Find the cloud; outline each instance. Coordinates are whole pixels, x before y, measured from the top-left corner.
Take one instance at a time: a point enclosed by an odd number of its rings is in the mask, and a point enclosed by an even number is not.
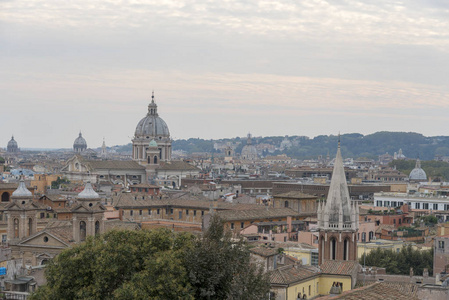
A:
[[[233,34],[290,39],[301,38],[337,40],[352,40],[356,39],[377,43],[432,45],[448,49],[449,39],[449,7],[442,2],[436,1],[427,2],[414,0],[404,2],[383,0],[377,1],[344,0],[340,1],[311,0],[307,1],[286,1],[280,2],[253,0],[243,1],[185,1],[134,1],[90,0],[67,1],[49,0],[27,0],[2,3],[2,21],[8,23],[18,23],[36,26],[78,28],[85,30],[103,28],[112,28],[117,30],[130,29],[177,31],[191,28],[194,33],[213,34],[219,32],[223,34]]]

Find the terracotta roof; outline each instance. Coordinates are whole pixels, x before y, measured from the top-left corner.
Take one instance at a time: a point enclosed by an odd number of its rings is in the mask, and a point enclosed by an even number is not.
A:
[[[289,192],[278,194],[277,194],[273,197],[277,198],[279,197],[283,198],[302,199],[309,199],[314,198],[312,199],[317,199],[317,196],[314,196],[309,194],[303,193],[299,191],[289,191]]]
[[[153,185],[145,183],[141,183],[139,184],[131,185],[130,188],[135,188],[133,187],[142,188],[151,188],[153,189],[160,188],[159,186],[155,185]]]
[[[8,183],[0,182],[0,189],[17,189],[17,188],[19,184],[17,183]]]
[[[331,274],[344,275],[352,275],[359,267],[359,263],[356,261],[342,261],[334,260],[336,261],[329,260],[325,260],[320,267],[323,273]]]
[[[227,221],[240,220],[248,220],[269,219],[273,219],[285,217],[290,216],[294,217],[307,215],[309,214],[299,213],[289,208],[271,208],[267,209],[245,210],[234,210],[218,211],[217,214],[218,216]]]
[[[145,168],[146,167],[142,166],[136,162],[131,160],[125,161],[116,160],[96,161],[90,160],[92,161],[85,161],[87,165],[88,163],[92,169],[140,169],[144,170]]]
[[[54,235],[59,238],[63,241],[68,244],[74,244],[75,242],[73,238],[73,228],[71,224],[68,224],[64,226],[55,227],[51,228],[47,228],[42,231],[47,232],[48,232]]]
[[[290,265],[283,267],[278,268],[272,271],[270,277],[270,283],[273,285],[287,285],[309,278],[314,276],[320,273],[318,269],[314,267],[298,265]]]
[[[251,253],[266,257],[272,256],[278,254],[278,248],[276,247],[272,247],[274,248],[263,246],[258,246],[260,247],[251,248],[250,251]]]
[[[201,171],[198,168],[184,161],[170,161],[166,162],[161,162],[159,168],[158,166],[158,170],[184,170],[197,171]]]
[[[106,232],[112,230],[116,229],[119,230],[136,230],[140,229],[137,223],[133,222],[127,222],[115,219],[116,220],[108,220],[104,222],[105,230]]]
[[[402,292],[397,289],[390,286],[384,282],[376,282],[376,283],[363,287],[347,291],[341,294],[336,296],[331,296],[321,297],[318,299],[335,299],[358,300],[376,300],[380,299],[387,300],[415,300],[420,299],[414,295],[406,294]]]
[[[383,229],[384,230],[391,231],[395,230],[395,226],[394,225],[382,224],[381,225],[380,224],[376,230],[376,233],[381,233]]]

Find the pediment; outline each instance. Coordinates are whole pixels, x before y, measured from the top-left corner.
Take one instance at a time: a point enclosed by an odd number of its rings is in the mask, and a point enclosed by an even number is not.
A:
[[[23,207],[15,202],[12,202],[6,206],[5,205],[5,209],[10,210],[23,210]]]
[[[84,206],[85,205],[80,204],[79,205],[75,207],[70,211],[75,212],[89,212],[92,211]]]
[[[38,246],[45,247],[65,247],[63,248],[69,247],[69,245],[59,238],[51,233],[45,230],[23,240],[16,245],[19,246],[27,246],[40,247]]]

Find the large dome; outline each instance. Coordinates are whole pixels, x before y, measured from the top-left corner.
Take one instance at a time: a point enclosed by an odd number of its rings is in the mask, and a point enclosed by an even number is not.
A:
[[[421,167],[419,157],[416,162],[415,168],[412,170],[409,176],[409,179],[415,181],[425,181],[427,180],[427,176],[425,172]]]
[[[159,136],[168,137],[170,136],[168,127],[164,120],[161,118],[157,116],[151,115],[147,115],[146,117],[141,120],[138,124],[136,128],[135,135],[136,137],[141,136],[149,136],[154,137]]]
[[[169,137],[170,135],[168,127],[164,120],[158,116],[156,103],[154,101],[154,94],[152,100],[148,107],[148,112],[145,118],[141,119],[136,128],[135,133],[135,137],[145,137],[147,136],[152,138],[159,137]]]
[[[82,137],[82,133],[80,132],[78,137],[76,138],[74,142],[73,147],[75,151],[83,151],[87,149],[87,144],[86,140]]]

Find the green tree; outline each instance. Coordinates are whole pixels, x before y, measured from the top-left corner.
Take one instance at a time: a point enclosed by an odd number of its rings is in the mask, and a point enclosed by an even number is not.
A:
[[[88,238],[86,242],[64,251],[51,261],[46,270],[47,285],[40,287],[30,299],[175,299],[179,296],[188,299],[191,292],[183,262],[186,254],[192,246],[193,236],[189,234],[175,234],[168,230],[157,230],[153,231],[111,231],[101,236]]]
[[[415,275],[422,275],[424,268],[428,269],[431,275],[433,271],[433,250],[428,250],[422,251],[415,249],[414,250],[410,244],[401,248],[400,252],[394,252],[391,250],[386,250],[378,248],[372,251],[364,257],[365,253],[360,260],[360,264],[368,266],[374,266],[384,268],[386,269],[387,274],[408,275],[412,266]]]
[[[59,189],[60,185],[65,184],[67,184],[71,182],[68,179],[64,177],[65,178],[58,177],[57,180],[51,182],[51,188],[54,189]]]
[[[86,242],[64,251],[48,264],[46,272],[47,285],[41,287],[32,295],[30,299],[249,299],[265,299],[269,291],[269,278],[262,267],[251,262],[249,249],[244,241],[233,241],[230,232],[224,230],[223,222],[217,218],[213,218],[210,227],[203,236],[196,238],[188,233],[175,233],[165,229],[150,231],[112,231],[96,237],[89,237]]]
[[[223,221],[216,217],[211,218],[211,224],[205,235],[196,241],[191,253],[187,259],[187,267],[189,271],[189,280],[195,291],[195,299],[266,299],[269,292],[270,287],[268,274],[264,272],[262,267],[251,262],[248,246],[242,240],[233,240],[231,232],[224,230]]]

